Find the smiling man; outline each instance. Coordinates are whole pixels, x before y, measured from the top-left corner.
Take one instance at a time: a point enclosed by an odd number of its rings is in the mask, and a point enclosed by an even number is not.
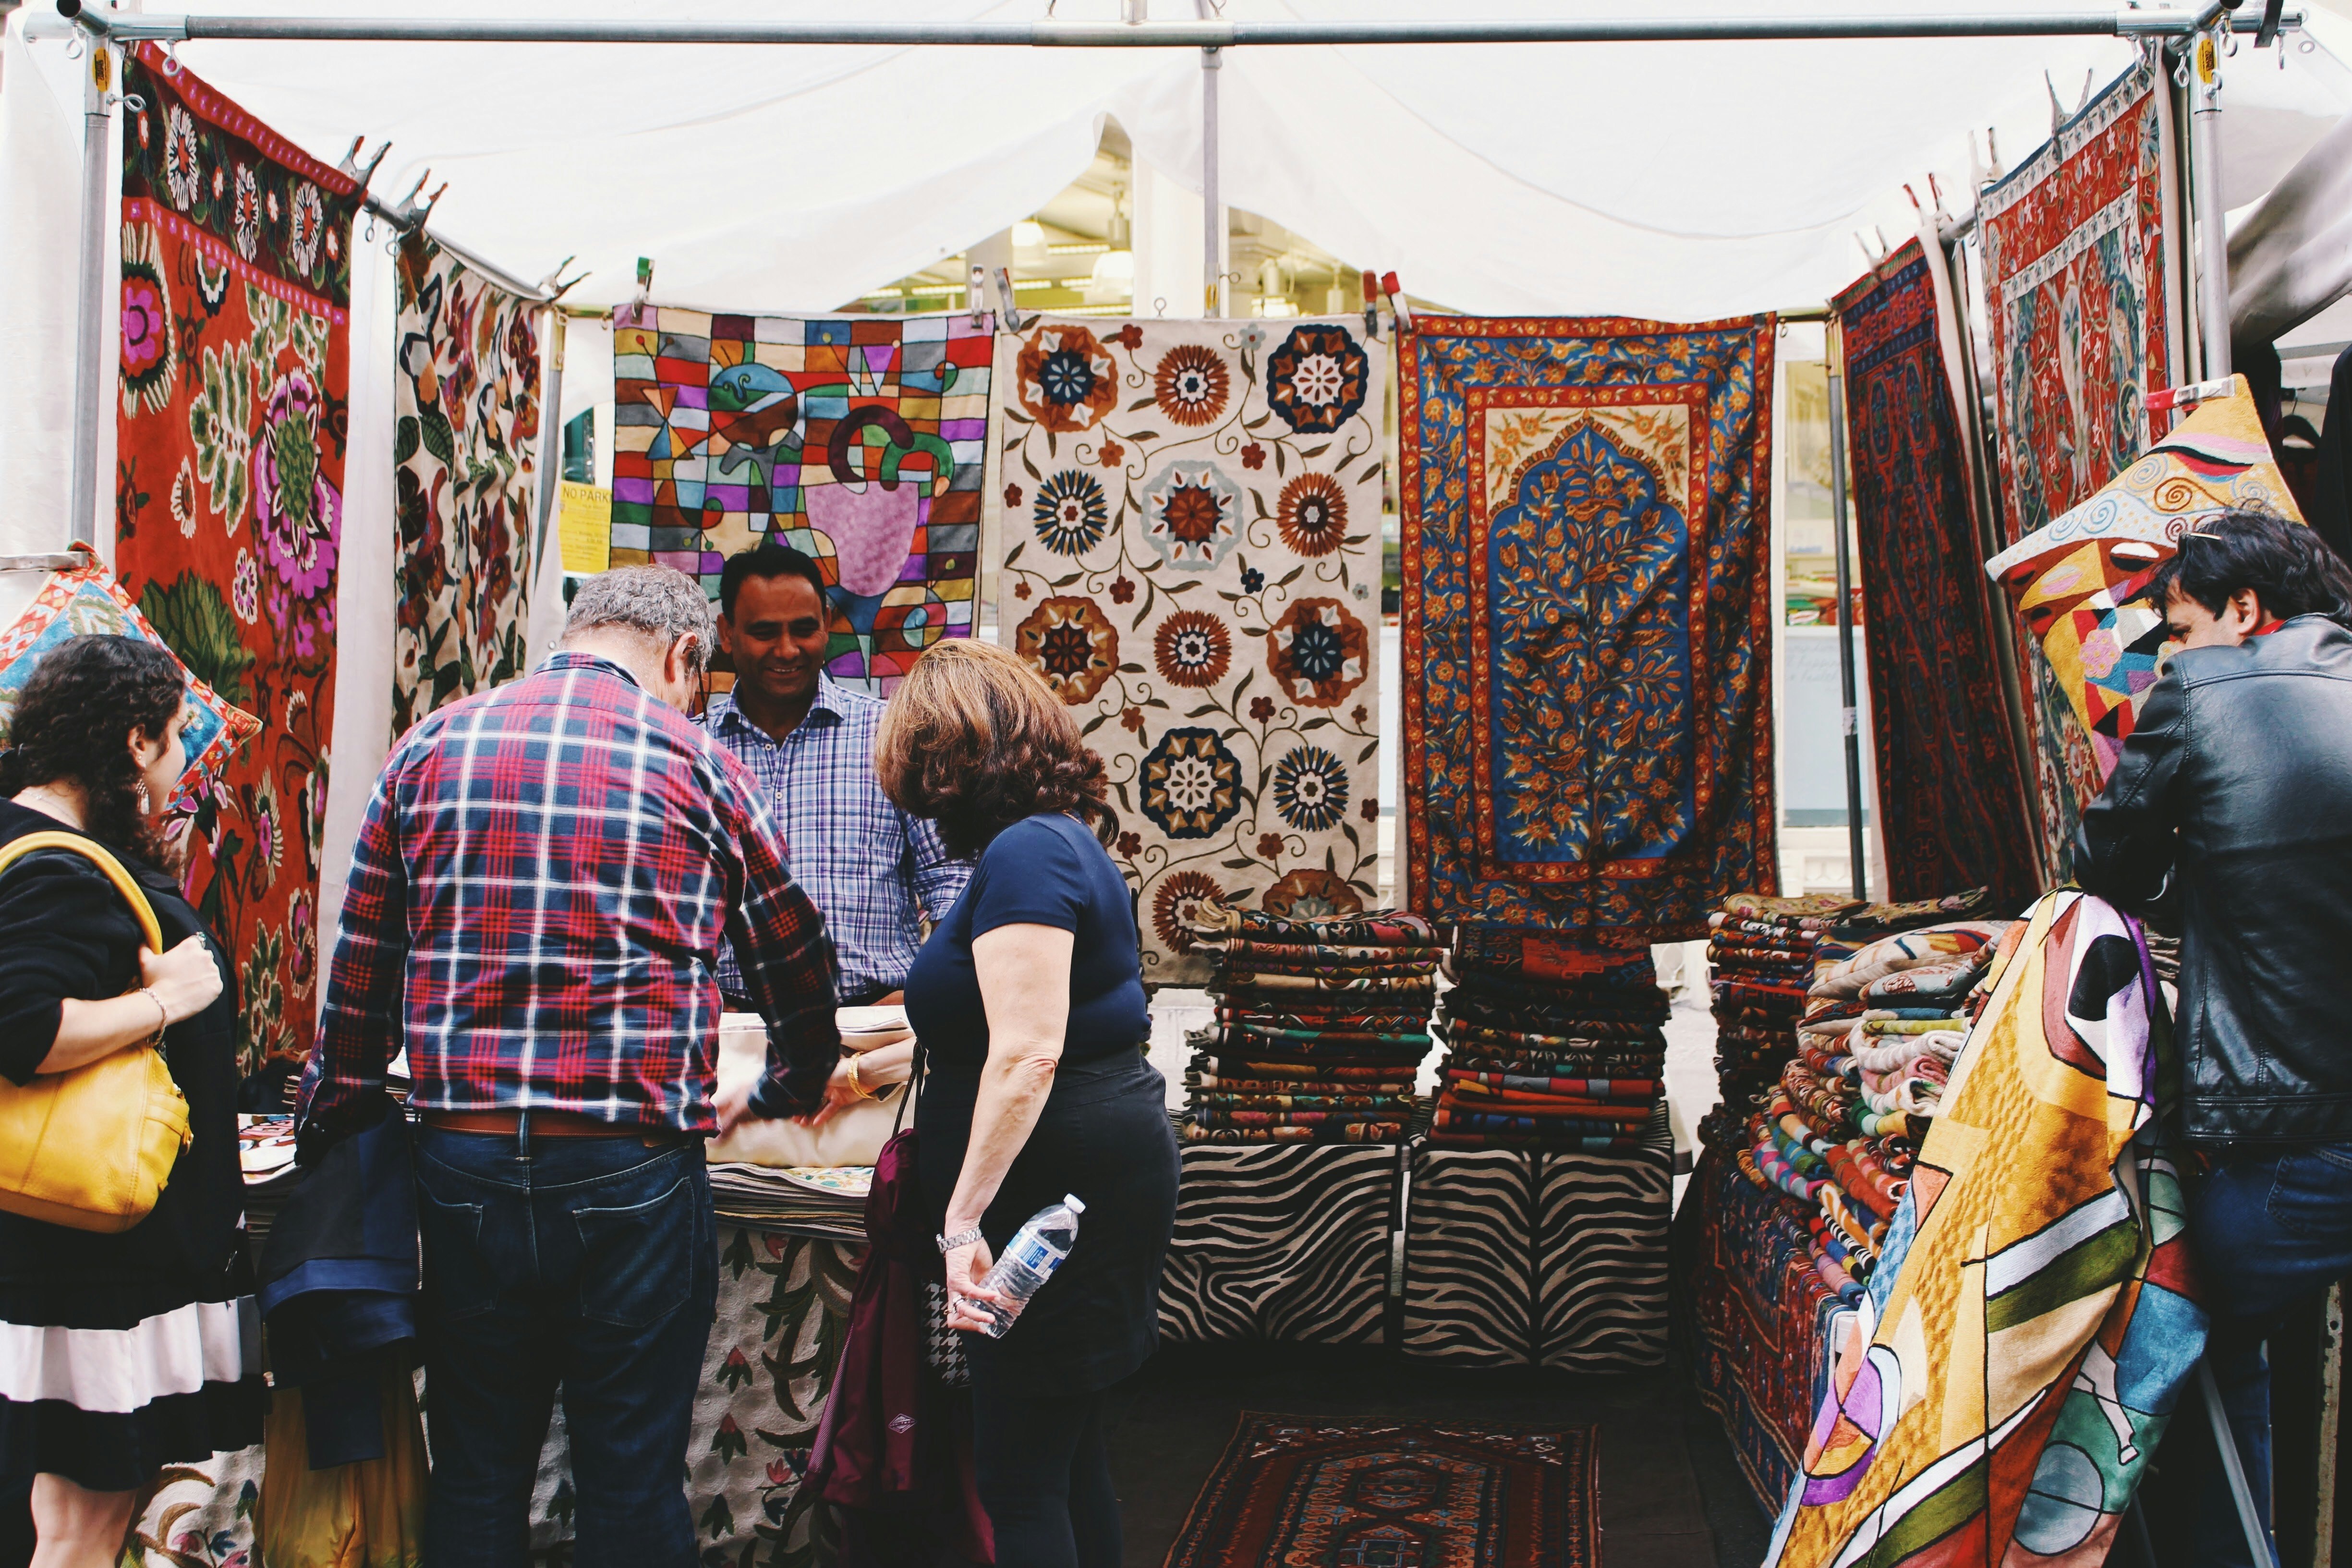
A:
[[[2189,1228],[2212,1321],[2208,1352],[2261,1510],[2270,1503],[2269,1373],[2261,1347],[2293,1306],[2352,1269],[2352,576],[2311,529],[2271,516],[2239,510],[2202,521],[2143,594],[2164,608],[2175,651],[2147,698],[2104,793],[2084,813],[2074,856],[2084,889],[2179,922],[2181,1131],[2209,1167],[2189,1190]],[[2200,1500],[2197,1561],[2242,1568],[2252,1563],[2217,1466]]]
[[[782,833],[792,874],[822,912],[837,957],[839,1001],[849,1006],[896,999],[924,936],[923,919],[941,919],[963,889],[971,868],[948,856],[932,824],[898,811],[881,794],[872,758],[883,702],[837,683],[824,673],[831,620],[821,569],[812,557],[771,540],[729,559],[721,579],[720,643],[734,662],[735,686],[710,701],[703,721],[711,737],[742,761],[758,779]],[[732,953],[721,961],[720,986],[732,1004],[741,984]]]

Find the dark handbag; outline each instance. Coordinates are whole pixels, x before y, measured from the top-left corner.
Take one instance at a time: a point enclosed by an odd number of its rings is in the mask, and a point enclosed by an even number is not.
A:
[[[922,1280],[922,1298],[927,1325],[925,1352],[928,1364],[944,1385],[959,1389],[970,1385],[970,1373],[960,1331],[946,1327],[947,1300],[943,1260],[935,1257]],[[888,1145],[898,1147],[900,1158],[894,1168],[906,1173],[906,1180],[918,1181],[917,1134],[912,1127],[902,1127],[909,1106],[919,1093],[927,1064],[924,1047],[918,1037],[906,1093],[901,1096]],[[881,1165],[877,1163],[876,1181],[881,1181]]]

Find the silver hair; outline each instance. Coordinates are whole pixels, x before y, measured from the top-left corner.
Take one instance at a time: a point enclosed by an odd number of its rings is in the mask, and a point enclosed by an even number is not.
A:
[[[709,667],[713,639],[710,601],[697,581],[668,566],[632,565],[614,568],[584,580],[569,608],[564,627],[565,641],[588,631],[626,629],[655,642],[665,651],[684,636],[695,637],[693,662],[698,679]]]

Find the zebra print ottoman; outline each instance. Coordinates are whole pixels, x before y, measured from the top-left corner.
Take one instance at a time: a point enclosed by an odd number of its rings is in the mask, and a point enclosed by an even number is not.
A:
[[[1175,1228],[1160,1287],[1161,1339],[1168,1342],[1260,1339],[1331,1344],[1382,1344],[1402,1146],[1328,1144],[1196,1145],[1184,1146]]]
[[[1410,1356],[1476,1364],[1548,1366],[1574,1371],[1612,1371],[1663,1365],[1669,1331],[1667,1231],[1671,1209],[1671,1143],[1627,1154],[1420,1149],[1411,1162],[1402,1301],[1402,1349]]]

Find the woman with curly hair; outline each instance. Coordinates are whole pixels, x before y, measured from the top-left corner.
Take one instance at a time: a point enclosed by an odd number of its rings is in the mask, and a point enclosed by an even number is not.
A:
[[[158,818],[185,764],[186,690],[178,661],[152,642],[87,635],[46,653],[20,694],[9,749],[0,752],[0,845],[42,831],[81,834],[110,850],[140,883],[164,934],[167,952],[148,951],[124,897],[85,857],[62,850],[35,851],[0,874],[0,1075],[18,1086],[156,1039],[188,1104],[192,1136],[152,1214],[125,1232],[100,1235],[0,1213],[0,1495],[30,1492],[38,1568],[93,1568],[117,1561],[137,1496],[167,1463],[200,1460],[259,1440],[265,1394],[257,1371],[258,1345],[245,1342],[238,1302],[253,1289],[242,1244],[242,1191],[236,1146],[235,1002],[227,963],[171,876]]]
[[[995,1253],[1028,1216],[1072,1194],[1087,1205],[1079,1243],[1000,1340],[967,1331],[979,1492],[993,1526],[997,1562],[1030,1568],[1118,1568],[1123,1544],[1105,1439],[1120,1385],[1141,1367],[1158,1341],[1158,1280],[1173,1223],[1179,1162],[1161,1077],[1143,1055],[1150,1029],[1131,895],[1105,847],[1116,828],[1101,758],[1085,747],[1070,711],[1017,656],[961,639],[928,651],[892,696],[877,733],[877,766],[886,795],[909,815],[935,819],[950,853],[977,860],[969,886],[922,948],[905,987],[908,1020],[929,1055],[930,1075],[917,1109],[921,1183],[946,1258],[949,1327],[973,1331],[985,1323],[980,1303],[1010,1304],[983,1286]]]

